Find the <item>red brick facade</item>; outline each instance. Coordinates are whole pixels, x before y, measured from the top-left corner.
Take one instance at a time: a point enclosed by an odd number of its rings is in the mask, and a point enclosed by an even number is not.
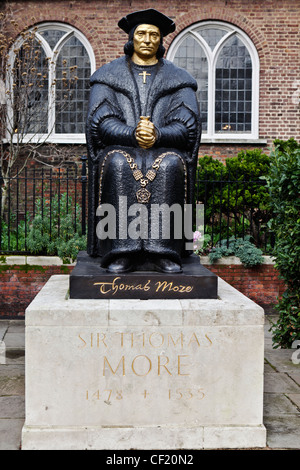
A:
[[[0,266],[0,290],[1,294],[0,299],[0,319],[7,318],[12,319],[25,317],[25,310],[51,276],[55,274],[63,274],[70,271],[67,267],[62,268],[55,266],[46,267],[38,266]]]
[[[277,302],[277,297],[281,297],[285,289],[284,284],[281,280],[279,280],[278,274],[273,265],[264,264],[257,267],[247,268],[242,265],[214,265],[206,266],[209,270],[215,273],[231,285],[258,304],[265,308],[267,313]]]
[[[176,23],[176,32],[166,38],[164,45],[168,48],[178,33],[194,23],[209,20],[217,20],[233,24],[245,32],[253,42],[258,52],[260,63],[259,131],[259,137],[266,140],[266,144],[213,144],[202,144],[199,155],[210,154],[220,159],[236,154],[242,148],[260,146],[267,152],[274,138],[287,139],[293,136],[296,140],[300,140],[300,81],[299,77],[300,61],[299,49],[300,45],[299,30],[300,4],[299,0],[251,0],[195,0],[191,1],[179,0],[138,1],[130,0],[114,0],[109,2],[102,0],[79,0],[42,1],[25,0],[7,2],[13,12],[13,17],[24,30],[31,26],[48,21],[66,22],[80,30],[90,42],[95,54],[97,67],[123,54],[123,46],[127,36],[117,26],[118,20],[124,15],[135,10],[153,7],[172,17]]]
[[[32,266],[26,265],[18,266],[0,265],[0,319],[7,318],[24,318],[26,308],[51,276],[55,274],[67,274],[72,271],[72,266]],[[279,279],[273,265],[265,264],[255,268],[246,268],[242,265],[233,265],[214,265],[206,266],[238,290],[261,306],[265,308],[267,313],[277,301],[277,297],[283,293],[284,287],[283,283]]]

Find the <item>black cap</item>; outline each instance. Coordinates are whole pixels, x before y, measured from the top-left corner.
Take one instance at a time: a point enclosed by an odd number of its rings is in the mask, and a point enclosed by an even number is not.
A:
[[[145,10],[137,11],[129,14],[121,19],[118,23],[118,25],[122,30],[128,34],[134,27],[140,24],[149,24],[157,26],[160,30],[162,35],[166,36],[172,32],[174,32],[176,27],[172,19],[154,9],[147,9]]]

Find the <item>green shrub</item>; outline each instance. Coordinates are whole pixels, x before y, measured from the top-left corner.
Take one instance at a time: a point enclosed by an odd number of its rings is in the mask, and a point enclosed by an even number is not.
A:
[[[258,248],[250,241],[250,237],[248,236],[243,239],[230,239],[227,243],[227,240],[222,240],[219,246],[213,248],[209,255],[210,262],[214,263],[219,259],[224,256],[237,256],[246,267],[251,267],[255,266],[260,265],[263,261],[262,251]]]
[[[196,199],[205,205],[205,233],[211,235],[213,247],[223,239],[233,237],[237,238],[251,235],[256,246],[260,246],[264,244],[261,233],[268,233],[267,223],[270,217],[268,208],[269,198],[268,188],[260,178],[268,174],[270,165],[269,157],[260,150],[240,151],[236,157],[230,157],[226,159],[226,165],[214,159],[210,156],[205,156],[199,159],[198,172],[198,185],[196,189]]]
[[[226,166],[231,175],[237,175],[237,177],[247,181],[254,177],[259,177],[259,176],[268,174],[270,165],[269,155],[265,154],[259,149],[255,149],[253,150],[248,150],[239,152],[237,156],[226,159]]]
[[[27,239],[27,246],[29,251],[34,254],[38,254],[57,255],[64,260],[72,259],[76,259],[78,251],[86,249],[86,237],[81,234],[80,216],[81,212],[80,206],[77,204],[75,209],[73,206],[71,197],[65,193],[60,198],[56,195],[51,201],[51,207],[49,200],[39,199],[36,202],[36,215],[32,221]],[[73,214],[76,208],[76,218]],[[71,215],[70,210],[73,209]]]
[[[23,251],[26,249],[26,232],[25,221],[21,220],[16,227],[16,217],[13,215],[11,215],[9,224],[3,220],[1,222],[1,231],[0,229],[1,237],[1,251],[6,252],[10,251],[14,252]],[[27,219],[26,223],[28,229],[29,218],[27,215]]]
[[[270,155],[270,172],[267,180],[270,193],[270,203],[274,216],[268,225],[275,234],[275,245],[273,253],[276,267],[279,272],[280,278],[284,280],[286,286],[286,290],[276,306],[279,316],[277,323],[272,326],[273,334],[273,340],[275,347],[290,347],[293,341],[300,338],[300,199],[299,195],[300,181],[300,145],[293,139],[286,141],[275,141],[276,146]]]

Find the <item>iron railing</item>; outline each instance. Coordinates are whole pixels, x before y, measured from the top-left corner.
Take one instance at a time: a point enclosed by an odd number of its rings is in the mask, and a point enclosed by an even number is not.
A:
[[[196,202],[204,204],[204,226],[203,230],[210,245],[215,246],[224,242],[228,245],[231,239],[250,237],[251,241],[266,253],[268,253],[274,245],[274,236],[268,227],[268,223],[272,216],[269,206],[269,192],[264,179],[252,175],[248,175],[236,172],[231,174],[230,171],[218,173],[212,172],[206,173],[199,169],[197,170],[195,198]]]
[[[71,215],[74,225],[74,230],[85,236],[87,228],[87,174],[86,157],[82,155],[80,169],[76,164],[69,168],[48,169],[26,168],[20,173],[16,175],[10,175],[5,179],[0,177],[0,254],[29,254],[27,239],[32,222],[38,214],[41,218],[48,217],[50,236],[59,234],[62,218],[67,214]],[[225,240],[229,243],[230,239],[243,238],[250,236],[252,241],[267,254],[268,247],[274,245],[274,239],[267,226],[270,215],[267,202],[268,192],[262,179],[247,177],[240,175],[205,174],[198,172],[196,182],[195,201],[204,204],[204,227],[200,227],[206,236],[206,244],[212,247]],[[194,227],[195,231],[200,228]]]
[[[86,162],[87,158],[83,156],[80,170],[76,164],[66,168],[52,168],[48,169],[26,168],[20,173],[15,175],[9,174],[7,178],[0,178],[0,254],[28,254],[27,238],[33,221],[37,216],[48,219],[48,228],[50,237],[59,234],[61,229],[61,222],[66,215],[72,216],[74,232],[80,231],[82,235],[86,235],[87,211],[87,179]]]

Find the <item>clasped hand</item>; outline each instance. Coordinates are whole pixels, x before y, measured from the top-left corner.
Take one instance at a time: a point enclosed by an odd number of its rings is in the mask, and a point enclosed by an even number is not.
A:
[[[154,124],[150,121],[150,117],[147,117],[141,116],[138,124],[136,128],[135,135],[137,141],[140,147],[146,149],[151,148],[154,144],[157,138]]]

